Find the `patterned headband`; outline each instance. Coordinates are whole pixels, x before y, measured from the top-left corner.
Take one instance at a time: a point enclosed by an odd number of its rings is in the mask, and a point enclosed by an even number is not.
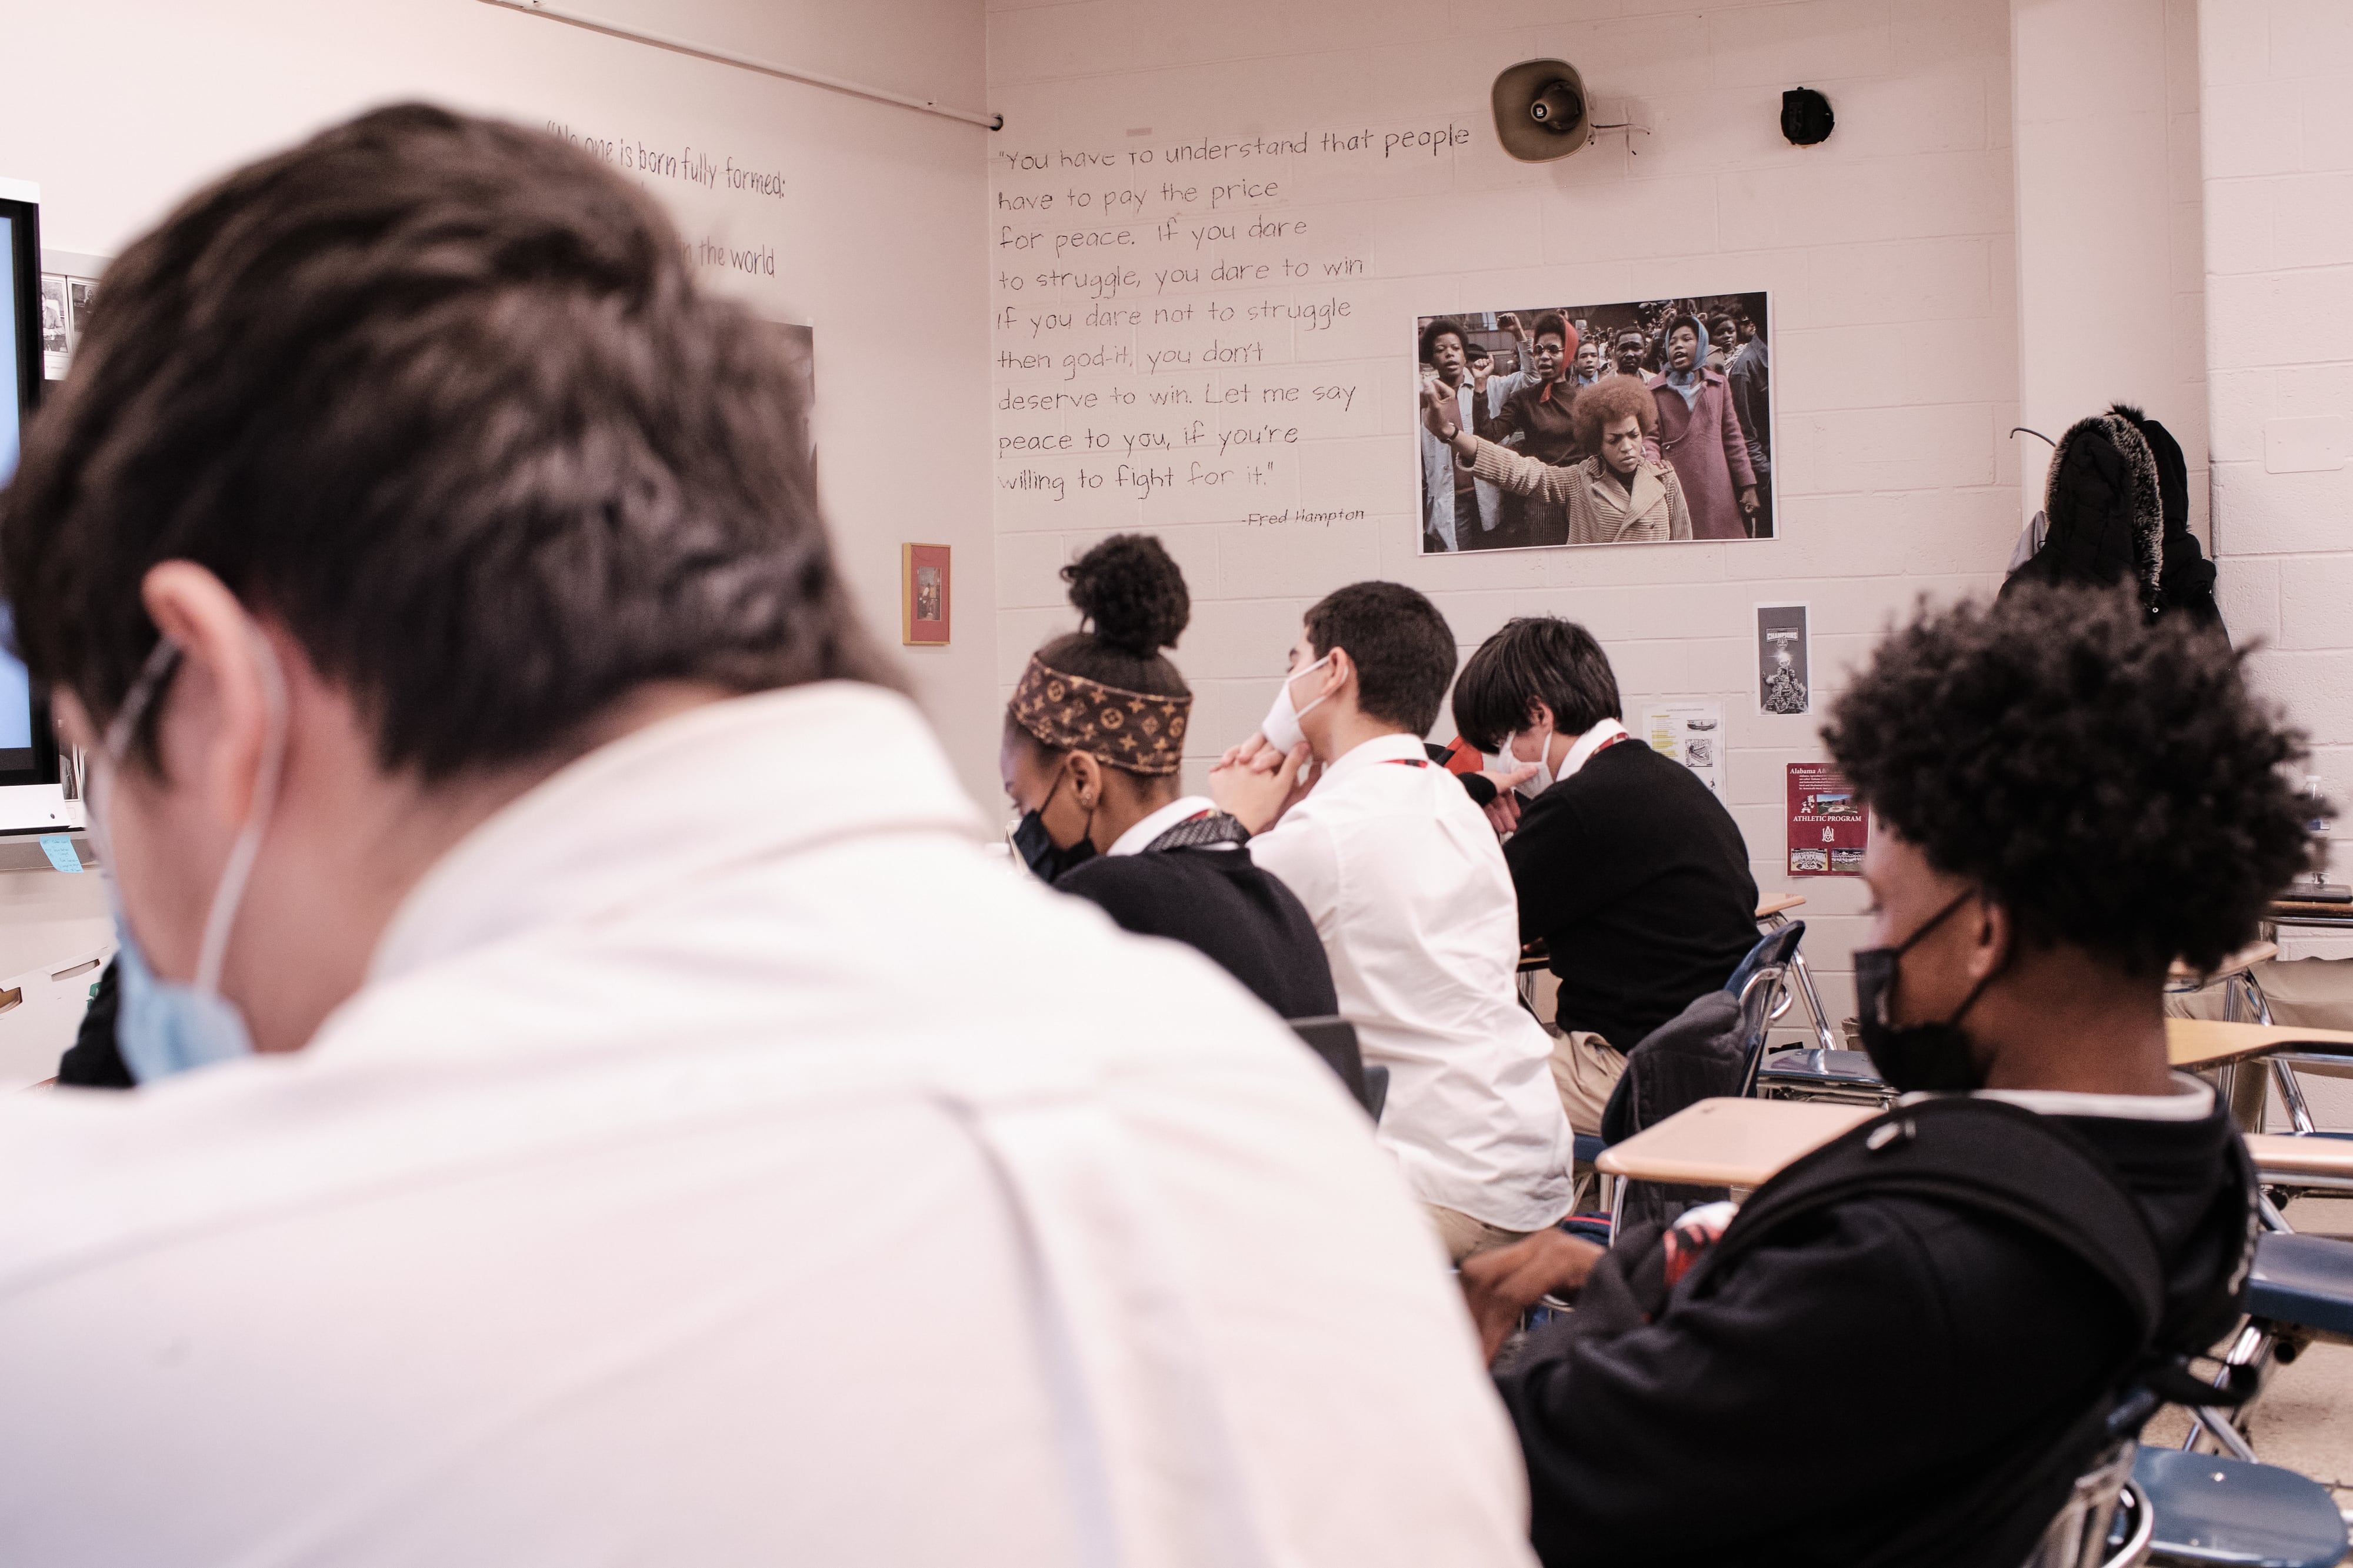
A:
[[[1011,711],[1024,730],[1053,750],[1083,750],[1105,763],[1141,774],[1164,775],[1178,772],[1192,698],[1141,694],[1049,668],[1033,653],[1012,700]]]

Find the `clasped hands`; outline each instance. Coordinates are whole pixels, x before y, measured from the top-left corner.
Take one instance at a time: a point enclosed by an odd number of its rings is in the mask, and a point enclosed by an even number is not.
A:
[[[1311,748],[1303,742],[1284,754],[1261,732],[1228,750],[1211,768],[1208,779],[1209,794],[1219,810],[1238,820],[1252,835],[1265,831],[1311,790],[1321,770],[1314,764]]]
[[[1605,1248],[1549,1226],[1513,1244],[1466,1258],[1460,1266],[1461,1285],[1481,1340],[1483,1358],[1492,1363],[1526,1310],[1548,1296],[1566,1299],[1580,1291]]]

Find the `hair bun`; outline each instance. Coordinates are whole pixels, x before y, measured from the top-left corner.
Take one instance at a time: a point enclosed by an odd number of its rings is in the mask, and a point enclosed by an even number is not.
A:
[[[1102,541],[1061,570],[1071,604],[1092,623],[1093,634],[1102,641],[1146,659],[1175,644],[1189,621],[1189,595],[1180,569],[1155,537],[1139,534],[1119,534]]]

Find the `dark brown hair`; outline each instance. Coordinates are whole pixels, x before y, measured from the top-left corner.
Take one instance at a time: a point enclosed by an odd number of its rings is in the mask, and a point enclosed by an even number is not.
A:
[[[1458,657],[1452,634],[1441,613],[1423,595],[1401,584],[1368,580],[1337,589],[1306,611],[1304,625],[1311,647],[1320,659],[1336,647],[1345,648],[1358,673],[1357,706],[1364,713],[1425,737],[1437,720]]]
[[[1552,711],[1556,733],[1578,736],[1606,717],[1622,719],[1622,703],[1612,667],[1599,645],[1581,625],[1554,616],[1515,617],[1490,637],[1467,659],[1454,686],[1451,707],[1458,733],[1479,752],[1496,753],[1504,736],[1526,728],[1531,704],[1541,700]]]

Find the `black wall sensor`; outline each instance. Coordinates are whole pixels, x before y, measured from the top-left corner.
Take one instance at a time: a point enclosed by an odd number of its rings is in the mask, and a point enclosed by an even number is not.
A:
[[[1780,123],[1783,133],[1789,142],[1801,146],[1817,144],[1827,139],[1834,126],[1834,117],[1828,99],[1818,90],[1805,88],[1794,88],[1783,93]]]

